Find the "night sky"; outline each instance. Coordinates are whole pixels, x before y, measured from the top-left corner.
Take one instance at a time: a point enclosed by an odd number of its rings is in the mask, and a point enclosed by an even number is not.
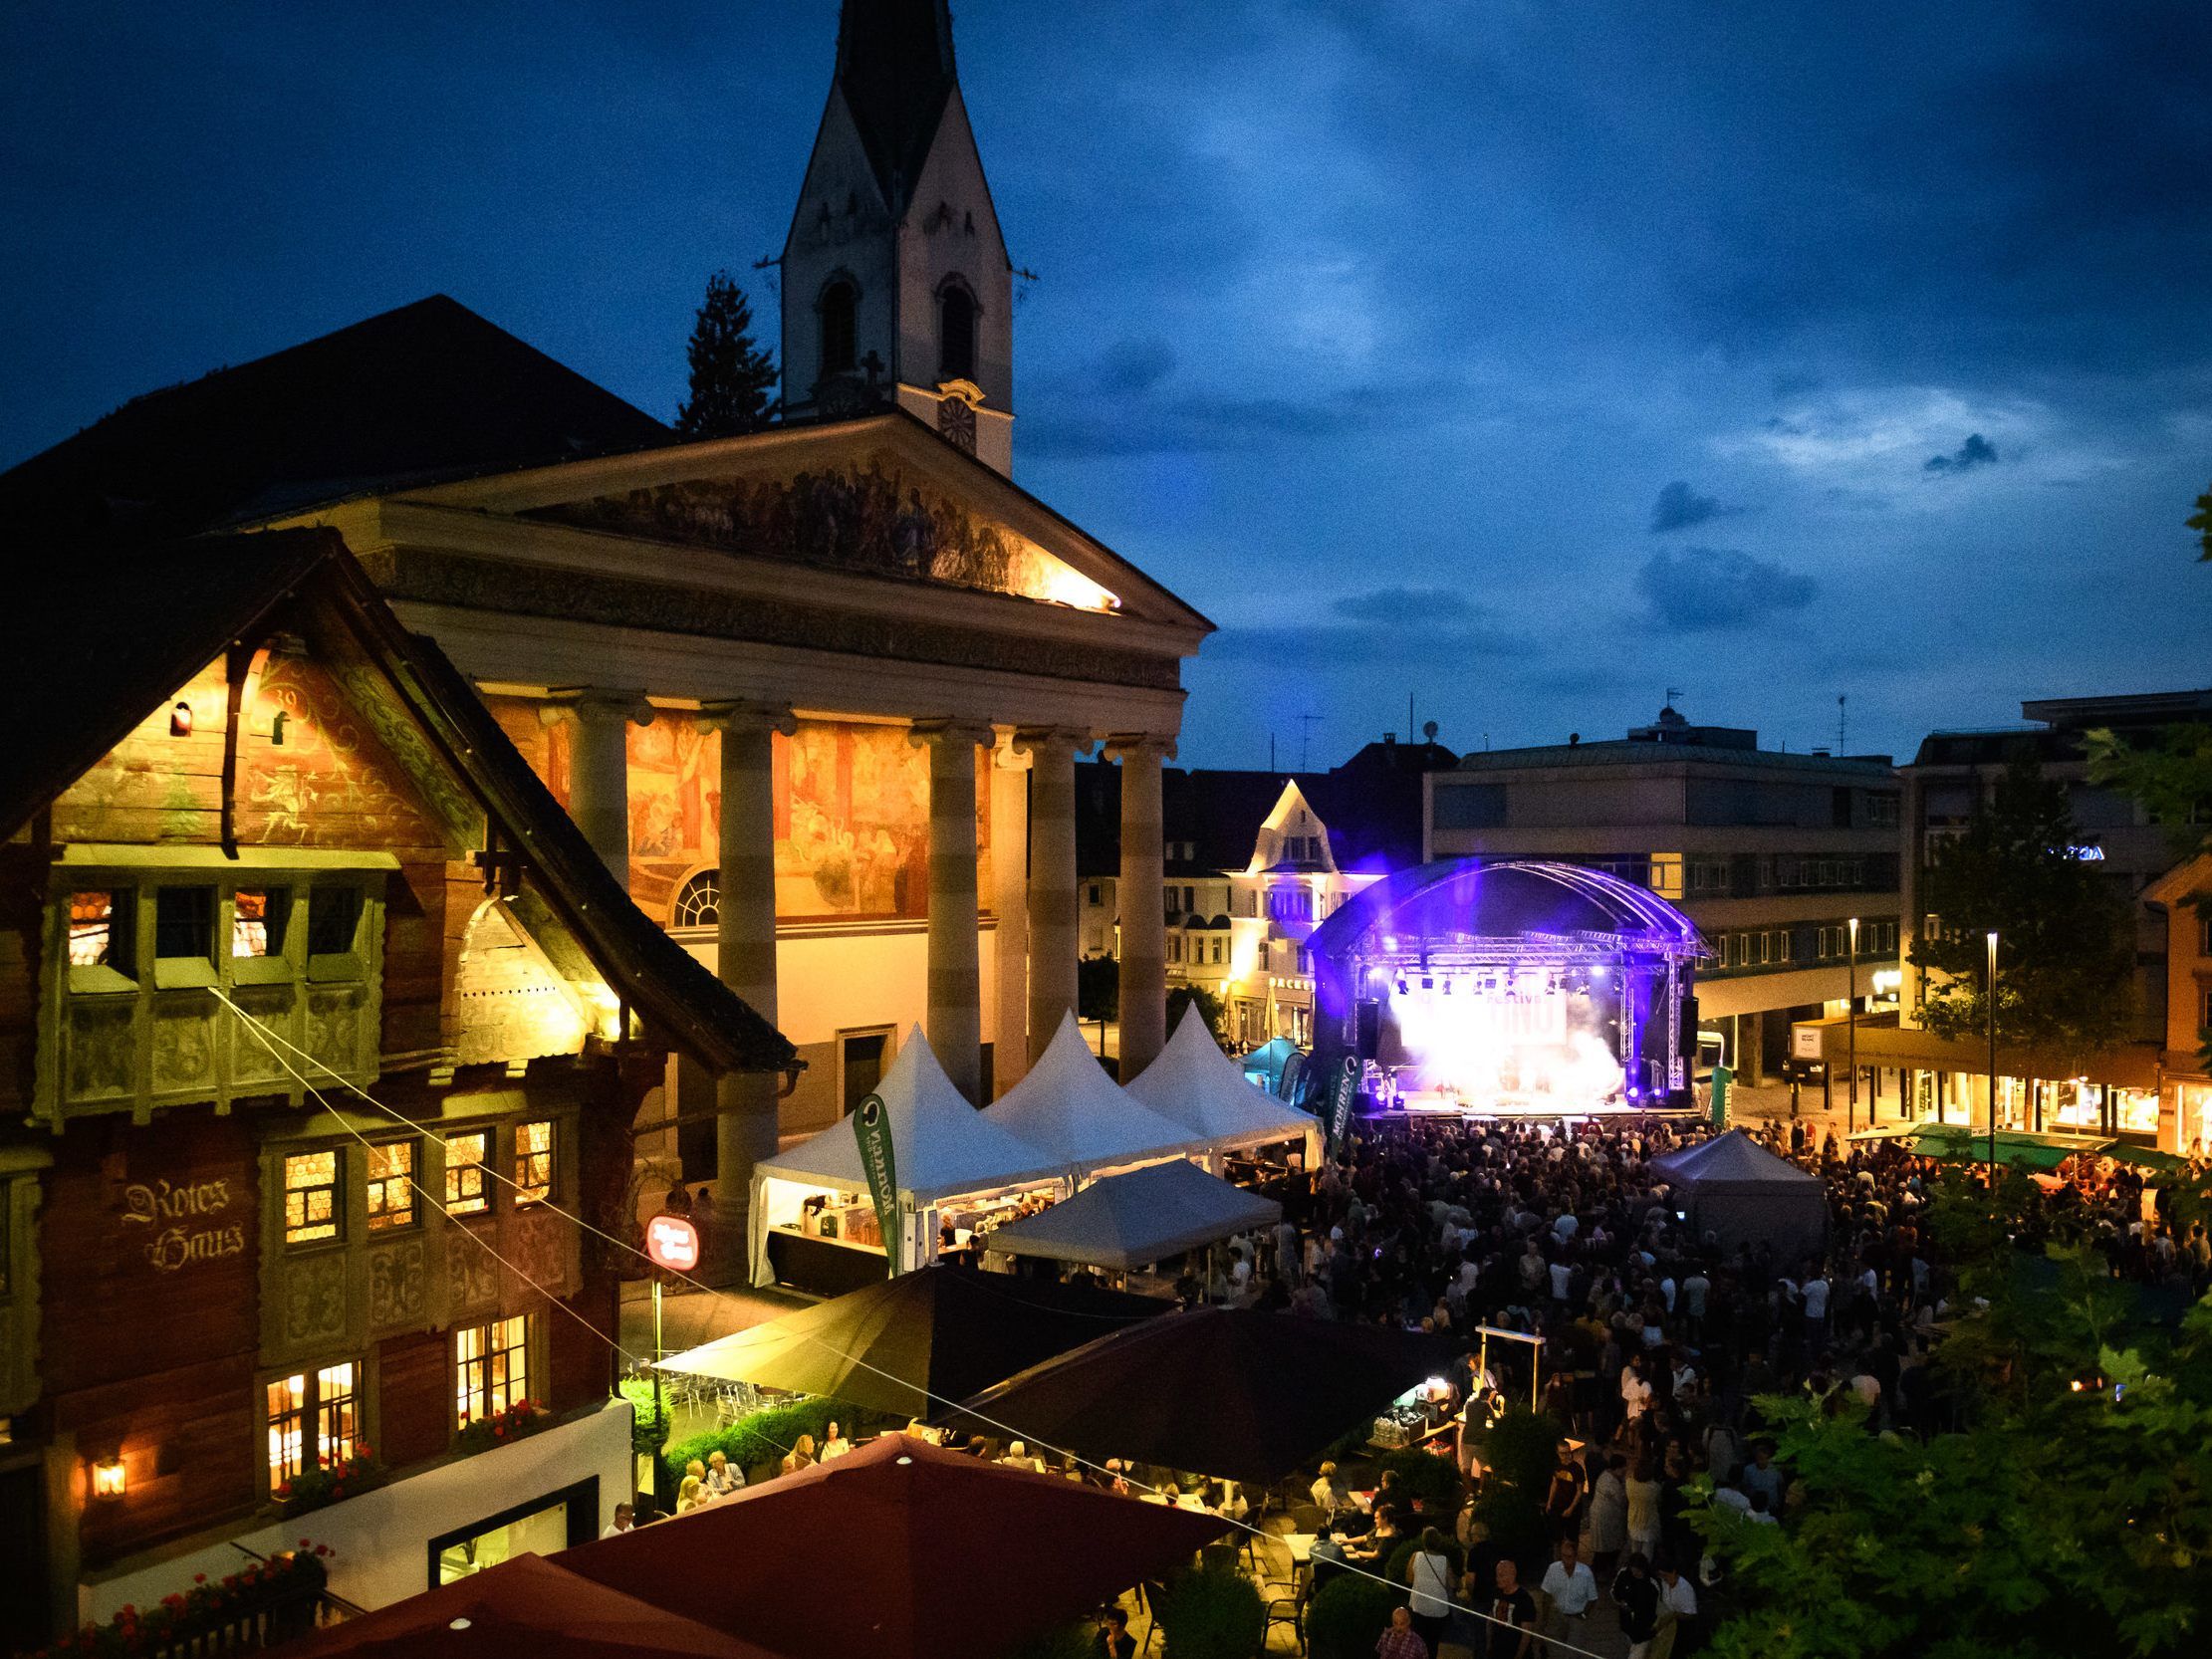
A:
[[[1546,5],[1465,0],[971,0],[957,9],[961,78],[1015,262],[1039,273],[1017,317],[1017,477],[1222,624],[1187,677],[1186,763],[1296,765],[1307,725],[1316,766],[1415,714],[1460,749],[1618,734],[1679,687],[1686,713],[1802,748],[1836,741],[1839,693],[1849,694],[1849,747],[1907,753],[1930,728],[2017,721],[2021,698],[2212,684],[2212,580],[2181,523],[2212,471],[2212,5]],[[755,258],[779,249],[832,73],[835,0],[109,5],[16,0],[0,30],[0,466],[40,450],[132,395],[442,291],[664,419],[682,394],[683,341],[707,273],[736,267],[774,316]]]

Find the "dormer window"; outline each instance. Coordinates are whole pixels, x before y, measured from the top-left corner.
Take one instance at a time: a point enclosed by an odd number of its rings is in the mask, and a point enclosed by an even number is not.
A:
[[[965,287],[955,281],[947,283],[939,295],[940,353],[939,379],[975,379],[975,339],[976,303]]]
[[[841,277],[832,280],[823,290],[818,305],[820,324],[820,371],[824,377],[852,372],[857,365],[857,289],[849,279]]]

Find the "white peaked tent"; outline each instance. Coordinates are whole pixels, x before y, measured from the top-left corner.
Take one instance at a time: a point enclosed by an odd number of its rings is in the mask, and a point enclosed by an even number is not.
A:
[[[1239,1066],[1222,1054],[1195,1007],[1188,1007],[1166,1047],[1137,1078],[1126,1086],[1126,1092],[1153,1111],[1189,1129],[1217,1151],[1316,1137],[1317,1120],[1248,1081]]]
[[[911,1030],[877,1088],[890,1124],[893,1164],[903,1222],[891,1271],[902,1272],[925,1265],[935,1255],[936,1227],[922,1212],[942,1201],[1050,1184],[1066,1177],[1066,1160],[1017,1136],[970,1105],[948,1078],[918,1027]],[[749,1245],[754,1283],[771,1281],[766,1239],[772,1225],[790,1225],[808,1195],[828,1190],[865,1196],[868,1190],[854,1124],[848,1118],[757,1165],[753,1178]]]
[[[1073,1197],[1041,1213],[1000,1227],[991,1237],[993,1250],[1131,1272],[1281,1220],[1280,1204],[1235,1186],[1180,1158],[1100,1179]]]
[[[984,1119],[1021,1140],[1050,1151],[1064,1166],[1084,1172],[1128,1166],[1204,1150],[1204,1136],[1138,1102],[1108,1077],[1083,1039],[1072,1015],[1065,1015],[1049,1046],[1024,1077],[982,1113]]]

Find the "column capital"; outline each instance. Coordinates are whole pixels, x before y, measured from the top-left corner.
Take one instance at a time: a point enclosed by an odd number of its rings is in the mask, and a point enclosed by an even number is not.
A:
[[[1013,738],[1013,747],[1017,753],[1040,759],[1048,758],[1055,753],[1064,753],[1070,757],[1087,756],[1097,743],[1097,735],[1086,728],[1056,727],[1018,727]]]
[[[699,722],[703,729],[716,732],[753,732],[764,731],[788,737],[796,733],[797,723],[790,706],[774,703],[738,700],[701,703]]]
[[[553,726],[572,719],[581,724],[634,723],[641,726],[650,725],[655,713],[643,691],[594,687],[554,688],[539,708],[542,723]]]
[[[995,733],[989,722],[951,717],[913,720],[908,729],[908,739],[911,747],[964,746],[971,748],[990,746],[995,740]]]
[[[1143,733],[1109,735],[1105,741],[1105,754],[1114,761],[1164,761],[1176,758],[1178,742],[1175,738]]]

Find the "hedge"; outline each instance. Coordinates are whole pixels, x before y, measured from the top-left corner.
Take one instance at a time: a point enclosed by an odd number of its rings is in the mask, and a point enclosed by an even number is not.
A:
[[[802,1434],[813,1436],[819,1449],[829,1422],[837,1421],[850,1439],[885,1418],[849,1403],[824,1397],[806,1397],[751,1413],[734,1422],[670,1444],[659,1456],[670,1503],[691,1460],[705,1463],[712,1452],[719,1451],[752,1482],[780,1470],[782,1459]]]

